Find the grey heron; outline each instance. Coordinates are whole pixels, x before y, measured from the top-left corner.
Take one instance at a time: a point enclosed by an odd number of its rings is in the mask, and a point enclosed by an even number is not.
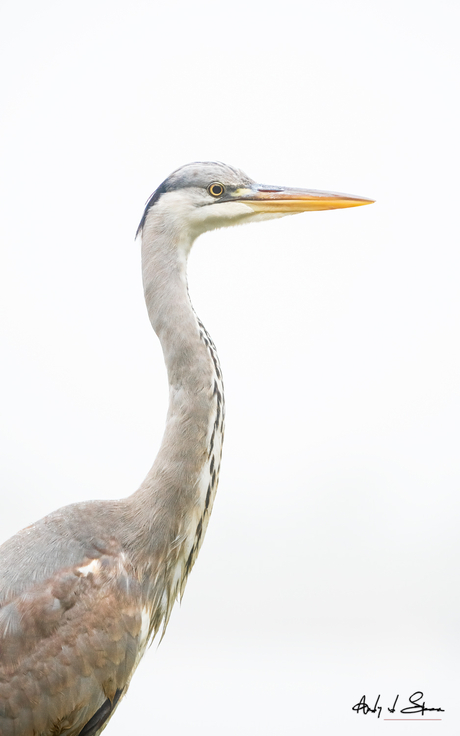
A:
[[[76,503],[58,510],[21,531],[0,547],[0,735],[7,736],[50,736],[64,733],[70,736],[96,736],[104,729],[126,690],[147,645],[160,630],[166,628],[174,602],[181,595],[204,538],[218,483],[224,428],[224,395],[221,370],[213,341],[192,308],[187,287],[186,262],[193,243],[200,234],[216,228],[314,210],[322,210],[365,205],[373,200],[341,194],[257,184],[240,170],[217,162],[187,164],[170,175],[157,189],[147,203],[137,233],[141,235],[143,283],[148,315],[163,348],[169,383],[169,405],[162,443],[154,464],[138,490],[125,499]]]

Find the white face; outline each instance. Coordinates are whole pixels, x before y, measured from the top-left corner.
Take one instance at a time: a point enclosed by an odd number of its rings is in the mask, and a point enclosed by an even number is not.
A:
[[[223,202],[221,203],[214,203],[195,209],[193,213],[192,227],[197,236],[202,233],[207,231],[224,227],[277,218],[293,213],[283,212],[285,213],[263,212],[257,211],[250,203],[236,202]]]

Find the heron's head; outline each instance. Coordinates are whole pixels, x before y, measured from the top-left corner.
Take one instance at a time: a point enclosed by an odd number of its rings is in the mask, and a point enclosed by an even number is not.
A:
[[[204,232],[218,228],[248,222],[275,218],[307,211],[343,208],[370,204],[373,200],[343,194],[258,184],[240,170],[219,162],[196,162],[184,166],[175,171],[161,184],[148,201],[138,229],[138,235],[148,223],[160,217],[165,226],[186,230],[193,239]]]

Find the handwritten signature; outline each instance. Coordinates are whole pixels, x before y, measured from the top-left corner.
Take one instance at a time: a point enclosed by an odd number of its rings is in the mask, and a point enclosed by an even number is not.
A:
[[[426,706],[425,701],[420,702],[424,696],[423,692],[419,691],[415,691],[408,699],[410,705],[399,710],[399,713],[404,714],[420,714],[424,716],[426,712],[433,711],[444,712],[444,709],[439,707],[438,708]],[[373,707],[366,702],[366,695],[362,696],[359,702],[352,707],[352,710],[358,713],[362,712],[366,716],[368,713],[377,714],[377,718],[380,718],[383,707],[379,705],[380,697],[380,693],[375,702]],[[395,699],[392,706],[387,708],[388,712],[395,713],[397,704],[399,697],[399,693]]]

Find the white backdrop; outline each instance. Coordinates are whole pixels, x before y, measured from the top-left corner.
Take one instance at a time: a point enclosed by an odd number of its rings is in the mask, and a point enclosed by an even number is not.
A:
[[[113,736],[128,734],[317,734],[427,734],[457,733],[459,673],[459,378],[458,98],[458,4],[452,0],[425,1],[209,2],[3,0],[0,7],[1,101],[1,445],[1,540],[57,507],[81,499],[122,497],[135,490],[150,466],[161,438],[168,394],[163,359],[143,305],[139,249],[132,239],[148,195],[173,169],[188,161],[217,159],[240,167],[257,181],[340,191],[376,198],[375,206],[309,215],[208,234],[197,242],[190,260],[190,289],[194,305],[217,344],[227,385],[227,429],[219,492],[204,548],[160,648],[153,644],[107,732]],[[443,707],[442,723],[388,723],[352,710],[362,695],[387,707],[399,693],[401,708],[415,690],[423,690],[428,707]]]

